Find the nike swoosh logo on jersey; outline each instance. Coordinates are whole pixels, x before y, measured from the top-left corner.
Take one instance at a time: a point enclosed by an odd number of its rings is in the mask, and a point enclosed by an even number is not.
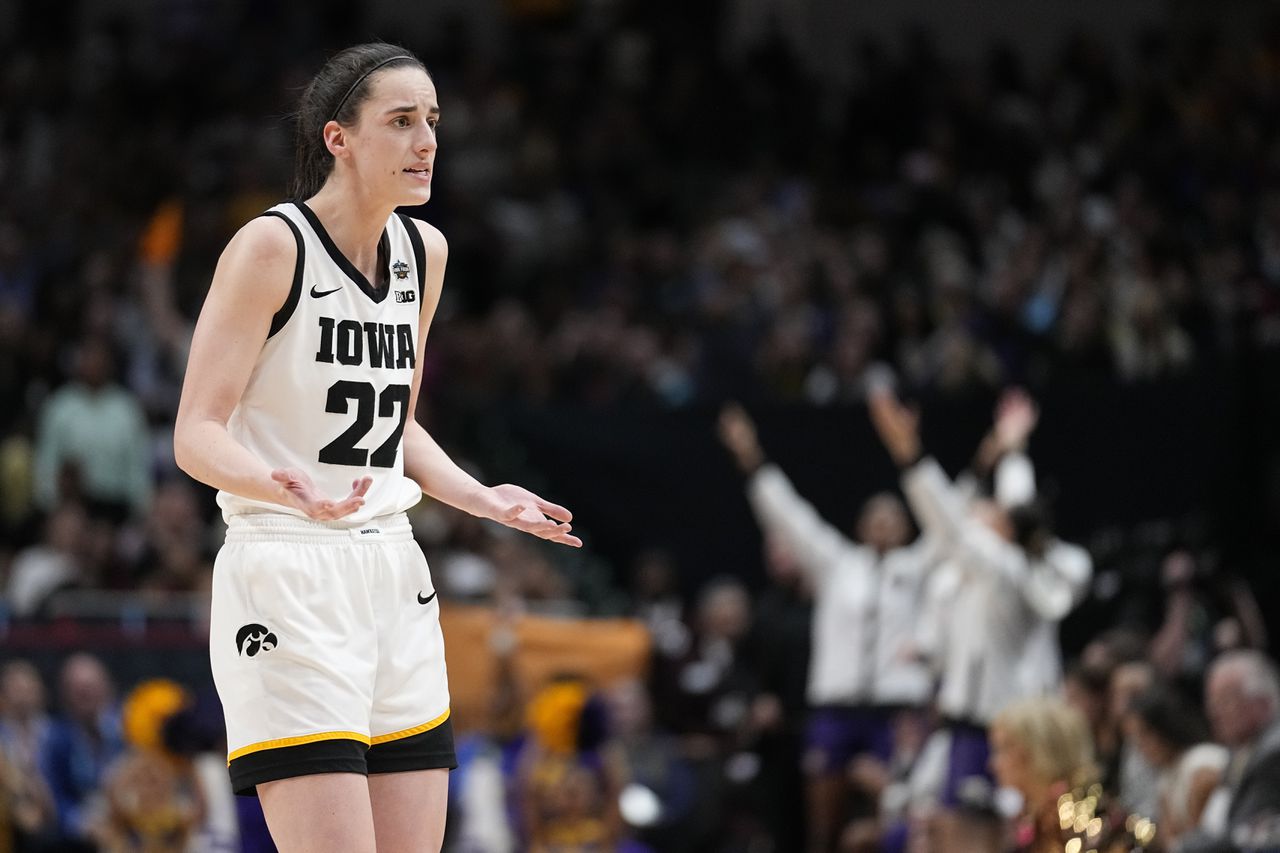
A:
[[[421,592],[418,593],[417,598],[418,604],[425,605],[431,602],[437,595],[437,591],[433,591],[429,597],[423,598]]]
[[[317,286],[312,286],[310,293],[313,298],[320,298],[336,292],[342,288],[340,287],[325,291],[321,291],[317,290]]]

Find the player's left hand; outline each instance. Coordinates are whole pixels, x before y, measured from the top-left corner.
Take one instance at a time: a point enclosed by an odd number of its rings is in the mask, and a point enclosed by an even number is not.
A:
[[[568,509],[548,501],[522,487],[510,483],[486,488],[480,495],[480,504],[476,515],[494,520],[506,525],[546,540],[580,548],[583,543],[578,537],[571,535],[572,514]]]

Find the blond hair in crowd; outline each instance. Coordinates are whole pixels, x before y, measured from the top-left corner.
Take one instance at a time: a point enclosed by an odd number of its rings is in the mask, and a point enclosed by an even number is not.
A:
[[[1073,786],[1095,782],[1099,776],[1092,737],[1087,721],[1081,713],[1057,697],[1036,697],[1012,703],[999,713],[993,723],[993,728],[999,728],[1025,750],[1029,769],[1041,783],[1065,782]]]

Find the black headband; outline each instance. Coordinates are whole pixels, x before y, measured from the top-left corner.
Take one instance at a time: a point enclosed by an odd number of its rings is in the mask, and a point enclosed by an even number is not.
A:
[[[400,60],[418,61],[413,56],[407,55],[397,55],[384,60],[371,67],[358,78],[356,80],[346,92],[338,103],[332,114],[331,120],[336,121],[346,101],[361,83],[373,73],[385,66],[393,62]]]

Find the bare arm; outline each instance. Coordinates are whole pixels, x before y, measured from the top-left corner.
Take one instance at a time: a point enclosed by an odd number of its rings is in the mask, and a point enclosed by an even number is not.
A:
[[[411,418],[406,425],[404,436],[404,462],[406,475],[419,484],[423,492],[440,501],[475,516],[494,520],[544,539],[576,547],[581,547],[581,540],[570,534],[572,514],[564,507],[554,504],[521,487],[511,484],[487,487],[459,467],[415,419]],[[426,268],[417,362],[412,384],[408,412],[416,412],[429,328],[440,300],[447,258],[447,241],[438,229],[413,219],[422,236],[426,252]]]
[[[352,493],[342,500],[332,500],[317,494],[309,478],[299,470],[273,469],[232,438],[226,424],[242,396],[267,335],[273,315],[284,305],[291,284],[298,249],[288,225],[271,216],[250,221],[235,235],[222,254],[194,332],[174,433],[175,459],[179,467],[196,480],[249,499],[296,507],[314,519],[336,519],[349,514],[361,506],[370,482],[368,478],[354,482]]]

